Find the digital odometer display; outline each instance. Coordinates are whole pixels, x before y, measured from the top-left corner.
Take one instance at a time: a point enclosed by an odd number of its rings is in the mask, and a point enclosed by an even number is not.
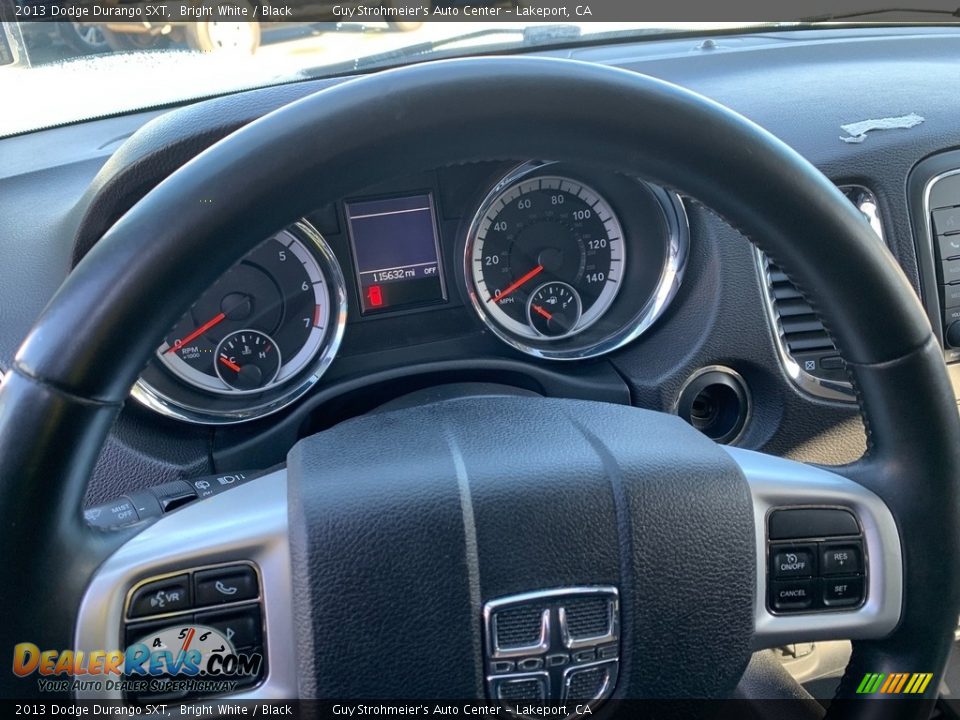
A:
[[[345,206],[348,226],[358,281],[362,312],[365,314],[439,302],[446,299],[439,259],[439,244],[432,196],[428,194],[407,197],[349,202]]]

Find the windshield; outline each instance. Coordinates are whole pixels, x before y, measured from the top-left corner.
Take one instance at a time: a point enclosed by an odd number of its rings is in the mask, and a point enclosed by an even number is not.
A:
[[[164,106],[248,88],[312,78],[341,75],[438,58],[526,49],[563,48],[594,43],[787,28],[809,28],[813,23],[854,17],[836,14],[778,23],[714,22],[579,22],[576,16],[591,12],[588,5],[564,6],[564,22],[542,22],[548,3],[538,8],[524,0],[508,6],[497,0],[473,0],[474,6],[458,0],[426,0],[426,4],[412,6],[413,12],[444,16],[445,21],[419,21],[401,13],[405,0],[391,0],[377,7],[325,3],[321,0],[302,0],[305,16],[329,18],[331,22],[278,22],[270,13],[280,13],[281,4],[248,5],[246,0],[224,0],[225,4],[174,5],[167,0],[15,0],[15,21],[0,21],[0,95],[10,103],[0,117],[0,137],[87,119]],[[482,11],[532,22],[482,21],[457,22],[448,19]],[[252,11],[263,20],[228,21],[222,14],[203,15],[206,10],[223,14],[225,7]],[[885,9],[856,12],[858,17],[892,12]]]
[[[186,100],[260,86],[309,78],[344,74],[429,59],[520,48],[568,46],[619,37],[627,38],[757,27],[757,23],[562,23],[345,21],[334,23],[94,23],[70,22],[2,22],[7,63],[0,68],[0,96],[15,101],[0,116],[0,136],[139,109],[164,106]]]

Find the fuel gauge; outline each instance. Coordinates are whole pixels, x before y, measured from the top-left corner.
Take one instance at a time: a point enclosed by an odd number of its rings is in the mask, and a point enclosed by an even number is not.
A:
[[[214,362],[216,375],[226,384],[235,391],[250,392],[259,390],[271,384],[279,372],[282,363],[279,350],[271,337],[260,331],[249,329],[244,329],[227,334],[216,348]]]
[[[581,317],[582,306],[579,294],[571,285],[558,281],[541,284],[531,295],[528,301],[528,323],[541,336],[553,338],[563,337],[572,333]]]

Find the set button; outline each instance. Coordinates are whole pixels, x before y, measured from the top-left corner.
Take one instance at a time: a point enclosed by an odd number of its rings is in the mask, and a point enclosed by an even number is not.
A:
[[[852,576],[848,577],[834,577],[822,579],[823,589],[823,601],[825,606],[831,607],[854,606],[859,604],[863,597],[863,584],[864,580],[862,576]]]

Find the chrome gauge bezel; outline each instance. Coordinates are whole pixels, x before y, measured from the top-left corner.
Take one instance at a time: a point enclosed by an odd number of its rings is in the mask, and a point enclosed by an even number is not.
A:
[[[475,221],[476,232],[468,237],[468,244],[471,249],[471,289],[477,291],[478,273],[482,274],[482,249],[484,237],[500,212],[526,192],[531,192],[523,189],[525,184],[537,183],[536,191],[556,190],[578,197],[589,205],[606,230],[611,256],[611,262],[600,294],[589,310],[583,312],[575,328],[560,336],[552,337],[543,336],[525,322],[520,322],[511,317],[497,303],[489,304],[485,309],[500,326],[516,336],[530,340],[542,339],[552,341],[581,334],[602,317],[615,300],[620,290],[623,270],[627,261],[623,232],[619,219],[603,195],[587,184],[565,175],[540,174],[528,179],[529,174],[504,184],[499,191],[488,196],[477,213]]]
[[[269,238],[280,241],[302,263],[313,282],[313,291],[321,309],[320,323],[311,332],[303,346],[294,357],[281,366],[276,378],[272,382],[279,384],[303,372],[317,352],[323,347],[328,335],[331,304],[321,301],[329,295],[326,277],[325,263],[306,246],[308,239],[299,237],[287,227]],[[264,392],[264,387],[253,390],[239,390],[230,387],[221,379],[219,369],[213,377],[203,373],[187,364],[175,353],[170,353],[168,344],[164,341],[155,352],[156,358],[181,380],[203,391],[227,397],[236,397],[240,395],[257,395]]]
[[[467,228],[463,256],[464,283],[472,306],[487,329],[508,345],[528,355],[544,360],[571,361],[588,359],[608,354],[630,343],[644,333],[664,312],[680,287],[689,251],[689,225],[683,202],[677,194],[640,180],[635,180],[651,191],[660,208],[667,231],[664,259],[658,279],[651,293],[638,301],[638,310],[612,331],[596,333],[603,311],[587,325],[575,333],[554,338],[530,337],[513,332],[489,313],[479,294],[474,274],[474,248],[488,213],[505,191],[533,175],[548,175],[559,163],[535,160],[518,165],[496,182],[483,199]],[[592,189],[590,181],[582,181],[568,169],[555,173],[575,181],[582,186],[589,188],[613,209],[616,224],[621,233],[623,255],[636,257],[630,246],[630,232],[604,195]],[[607,312],[614,303],[622,302],[626,293],[620,292],[603,312]],[[562,348],[553,344],[559,340],[565,341]]]
[[[259,393],[209,394],[210,406],[180,400],[161,391],[141,376],[131,390],[131,396],[142,405],[164,416],[194,424],[223,425],[240,423],[263,417],[279,411],[299,399],[317,383],[332,363],[341,345],[346,325],[348,307],[346,283],[338,261],[321,233],[305,219],[300,219],[275,235],[288,233],[305,245],[309,243],[311,251],[327,284],[330,301],[326,330],[315,357],[298,370],[290,385],[281,385]],[[240,397],[257,394],[258,401],[250,405],[223,409],[214,407],[219,399]]]

